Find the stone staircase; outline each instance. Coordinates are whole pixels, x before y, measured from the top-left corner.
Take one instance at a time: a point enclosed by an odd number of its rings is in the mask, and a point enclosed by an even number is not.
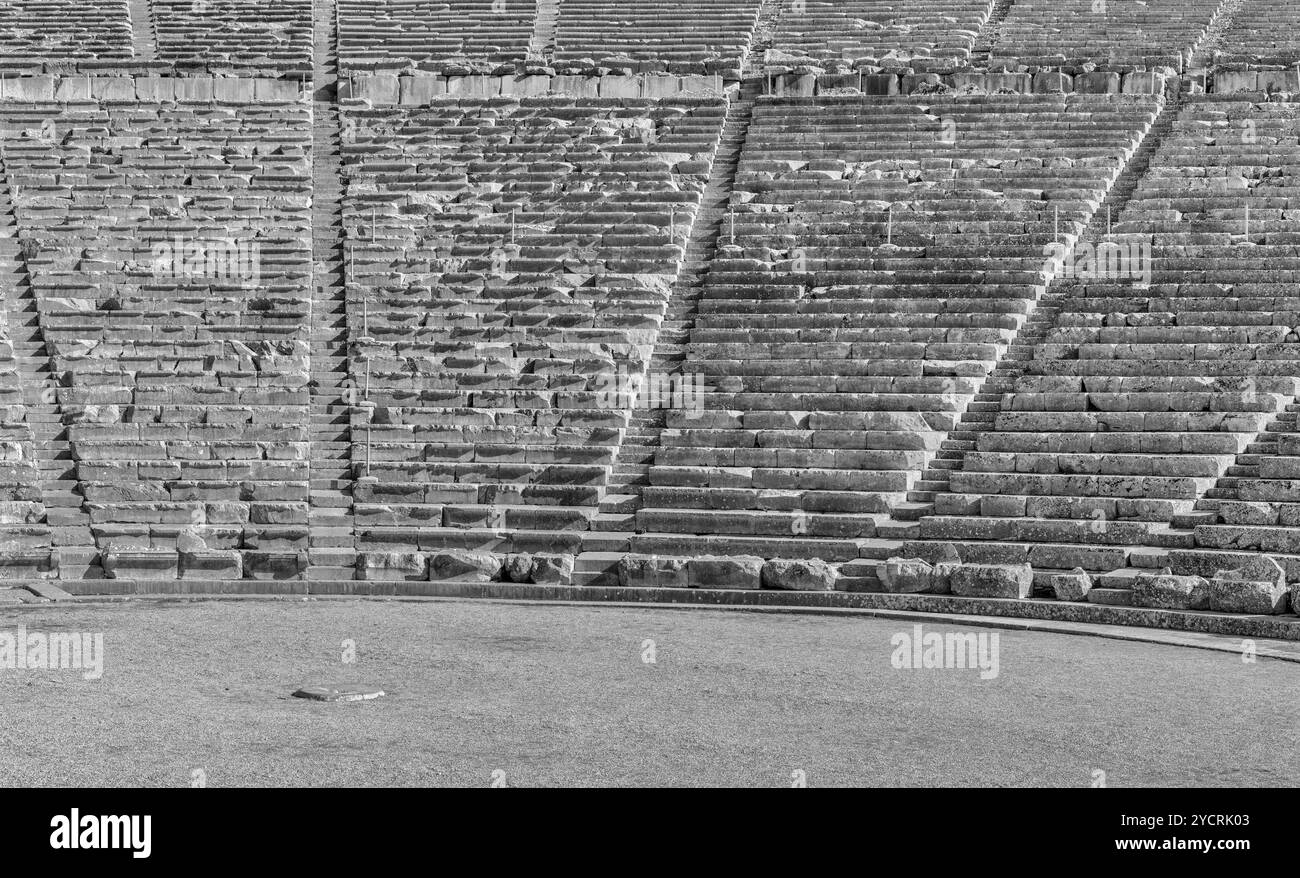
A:
[[[739,93],[733,94],[698,215],[687,240],[681,269],[673,286],[664,320],[661,324],[649,368],[650,373],[669,375],[679,372],[709,265],[716,251],[719,238],[726,233],[725,222],[740,154],[751,119],[759,81],[746,80]],[[649,484],[648,476],[665,422],[665,409],[637,408],[631,414],[596,521],[603,530],[634,530],[635,511],[641,507],[641,488]]]
[[[351,579],[356,554],[352,510],[351,435],[348,416],[356,399],[349,368],[346,287],[341,213],[340,128],[336,98],[338,77],[335,6],[330,0],[317,0],[314,10],[313,190],[312,247],[314,268],[310,326],[311,348],[311,378],[310,539],[308,576],[312,579]]]
[[[533,32],[529,45],[529,57],[541,57],[549,60],[553,58],[556,48],[556,35],[559,16],[560,0],[538,0]]]
[[[1015,0],[995,0],[990,11],[989,15],[979,33],[974,40],[970,58],[971,67],[986,68],[990,62],[992,49],[1000,34],[1000,26],[1008,16]]]
[[[97,579],[103,576],[76,472],[76,466],[59,403],[59,391],[51,366],[51,357],[42,334],[37,304],[29,279],[13,209],[7,171],[0,160],[0,176],[5,181],[0,189],[0,286],[5,292],[11,338],[26,410],[26,418],[32,432],[34,454],[54,552],[59,558],[60,577],[76,579]]]
[[[1205,67],[1212,63],[1223,41],[1224,36],[1232,26],[1236,15],[1244,4],[1245,0],[1224,0],[1210,21],[1203,36],[1192,49],[1190,62],[1188,67],[1192,69]]]
[[[157,57],[157,38],[152,15],[152,8],[150,0],[128,0],[128,8],[131,21],[133,54],[137,60],[152,61]]]
[[[788,0],[763,0],[757,14],[752,39],[742,59],[742,79],[746,80],[763,76],[763,65],[766,54],[772,47],[783,15],[786,10]]]

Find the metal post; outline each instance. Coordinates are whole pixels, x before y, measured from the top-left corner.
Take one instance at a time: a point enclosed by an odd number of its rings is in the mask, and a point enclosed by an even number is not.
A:
[[[729,212],[730,226],[730,243],[735,244],[735,212],[733,207]]]
[[[892,204],[887,209],[887,245],[892,245]]]

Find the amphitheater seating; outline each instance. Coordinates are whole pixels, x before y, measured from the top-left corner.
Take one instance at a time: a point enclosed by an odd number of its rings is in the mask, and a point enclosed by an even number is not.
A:
[[[441,0],[435,3],[424,0],[339,0],[339,58],[341,67],[361,69],[411,63],[423,69],[437,70],[474,63],[490,65],[521,60],[527,55],[537,7],[535,0]]]
[[[827,0],[806,0],[800,8],[786,8],[776,26],[773,48],[784,54],[818,60],[842,59],[846,60],[867,59],[887,63],[892,60],[907,61],[916,58],[948,59],[959,64],[968,58],[976,36],[987,19],[991,5],[987,0],[917,0],[901,3],[884,0],[852,0],[846,3]]]
[[[1146,0],[1140,3],[1120,0],[1027,0],[1014,3],[1007,18],[1000,24],[991,53],[992,62],[1072,68],[1091,62],[1101,69],[1152,69],[1163,65],[1181,70],[1190,57],[1191,48],[1203,33],[1220,4],[1218,0]]]
[[[1300,61],[1300,7],[1290,0],[1247,0],[1234,17],[1222,40],[1222,49],[1215,60],[1221,64],[1263,65],[1292,67]]]
[[[131,21],[126,0],[1,0],[0,5],[0,63],[26,65],[43,60],[100,59],[131,59],[132,53]]]
[[[18,105],[0,108],[5,129],[29,131],[4,143],[4,156],[43,335],[61,385],[59,402],[70,432],[78,479],[106,573],[122,578],[292,578],[305,568],[307,505],[307,347],[303,332],[311,263],[304,230],[310,227],[309,130],[306,108],[296,103],[241,105],[202,103],[157,104],[108,102]]]
[[[279,72],[306,71],[311,70],[312,0],[269,0],[265,2],[238,0],[151,0],[157,41],[157,54],[160,59],[182,65],[191,64],[212,68],[228,67],[247,72]]]
[[[760,100],[745,144],[732,201],[734,225],[724,224],[720,250],[711,266],[683,370],[702,372],[710,391],[703,416],[671,412],[636,521],[639,531],[746,537],[870,538],[906,493],[1021,324],[1045,282],[1043,247],[1056,234],[1078,233],[1152,116],[1154,98],[1008,94],[914,99],[846,97]]]
[[[556,36],[555,62],[560,65],[630,67],[639,70],[660,70],[683,74],[707,74],[738,70],[755,25],[759,4],[758,0],[563,0],[560,5]]]
[[[714,98],[675,103],[541,98],[449,101],[418,109],[347,109],[343,148],[352,364],[363,399],[353,422],[357,547],[471,545],[480,532],[520,529],[556,533],[588,529],[598,505],[632,400],[619,392],[644,371],[719,135],[724,107]]]
[[[1256,479],[1222,479],[1238,461],[1256,463],[1254,436],[1296,398],[1300,353],[1295,276],[1300,259],[1300,235],[1294,230],[1299,106],[1237,96],[1196,96],[1185,107],[1107,240],[1121,247],[1150,247],[1149,287],[1133,271],[1075,280],[1051,330],[951,480],[951,493],[936,498],[935,515],[921,520],[921,537],[962,542],[965,558],[1002,563],[1030,561],[1040,573],[1077,566],[1096,573],[1167,564],[1166,549],[1190,547],[1190,538],[1168,528],[1219,484],[1236,485],[1226,496],[1274,503],[1272,525],[1248,531],[1255,541],[1242,537],[1240,504],[1224,503],[1225,524],[1196,529],[1198,546],[1279,549],[1297,539],[1276,524],[1295,491],[1288,479],[1296,473],[1285,434],[1257,461]]]

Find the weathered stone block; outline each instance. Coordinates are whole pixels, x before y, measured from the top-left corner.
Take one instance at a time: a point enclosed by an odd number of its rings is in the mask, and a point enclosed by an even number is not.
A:
[[[206,579],[243,579],[242,554],[238,551],[232,550],[209,549],[201,552],[179,553],[179,578],[183,580]]]
[[[533,556],[526,554],[514,553],[506,556],[502,571],[505,580],[516,583],[525,583],[530,582],[534,561]]]
[[[947,578],[951,594],[967,597],[1002,598],[1027,598],[1032,590],[1033,573],[1029,564],[963,564],[952,569]]]
[[[428,579],[428,557],[422,553],[399,552],[363,552],[358,556],[357,569],[363,581],[423,581]]]
[[[531,582],[538,584],[561,585],[572,585],[575,562],[573,554],[552,554],[544,553],[534,555],[530,576]]]
[[[437,553],[432,556],[429,563],[429,580],[435,581],[489,582],[498,578],[502,568],[502,562],[498,557],[488,552],[454,549],[448,549]]]
[[[736,555],[738,556],[708,556],[690,559],[687,569],[688,584],[692,587],[701,588],[734,589],[757,589],[761,587],[761,578],[764,560],[755,556]]]
[[[1198,610],[1209,608],[1210,595],[1208,582],[1201,576],[1179,576],[1163,572],[1154,574],[1138,574],[1131,589],[1134,606],[1162,609]]]
[[[1286,583],[1286,572],[1277,561],[1265,554],[1248,558],[1245,562],[1234,568],[1216,571],[1213,578],[1217,580],[1225,580],[1265,582],[1284,587]]]
[[[887,591],[895,594],[922,593],[932,590],[934,568],[927,562],[917,558],[890,557],[879,569],[879,576]]]
[[[308,564],[308,553],[288,551],[250,551],[243,554],[245,578],[266,581],[291,580],[300,578],[306,571]]]
[[[1092,587],[1091,576],[1081,568],[1077,567],[1069,573],[1053,574],[1049,577],[1049,584],[1053,591],[1056,599],[1064,601],[1084,601]]]
[[[159,580],[170,580],[178,578],[178,556],[175,552],[145,551],[113,546],[101,554],[101,565],[107,577],[114,579]]]
[[[785,590],[808,591],[833,591],[839,576],[837,568],[820,559],[775,559],[766,562],[762,570],[761,582],[763,588]]]
[[[687,572],[687,558],[626,555],[619,560],[618,571],[619,582],[621,587],[659,588],[678,587],[687,587],[689,583]]]
[[[1209,609],[1220,612],[1269,615],[1284,613],[1288,610],[1289,596],[1287,587],[1282,583],[1242,580],[1225,580],[1216,578],[1209,584]]]

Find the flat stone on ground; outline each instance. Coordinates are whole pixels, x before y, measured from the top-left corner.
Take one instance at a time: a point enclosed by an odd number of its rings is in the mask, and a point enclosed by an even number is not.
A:
[[[373,700],[385,695],[384,690],[371,686],[348,684],[319,684],[304,687],[294,692],[292,696],[311,700],[329,702],[343,702]]]

